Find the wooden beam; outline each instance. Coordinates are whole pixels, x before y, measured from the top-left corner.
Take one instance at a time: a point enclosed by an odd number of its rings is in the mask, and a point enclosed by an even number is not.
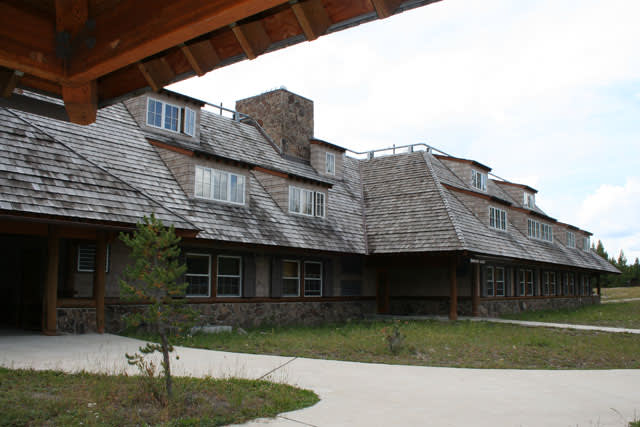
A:
[[[93,294],[95,302],[96,314],[96,324],[97,332],[101,334],[104,333],[105,321],[105,298],[106,276],[106,271],[107,241],[105,232],[101,230],[98,234],[96,245],[96,253],[93,289]]]
[[[53,81],[60,82],[64,79],[64,70],[62,61],[55,56],[56,36],[55,22],[47,17],[29,12],[24,8],[8,2],[2,2],[0,33],[0,66],[30,74]]]
[[[456,271],[457,265],[457,261],[456,257],[451,257],[449,269],[450,271],[450,303],[449,320],[457,320],[458,317],[457,312],[458,295]]]
[[[45,289],[45,312],[44,333],[47,335],[56,335],[57,331],[57,302],[58,280],[59,254],[59,239],[56,228],[50,225],[48,235],[47,270]]]
[[[474,268],[474,276],[472,280],[472,317],[479,317],[479,307],[480,285],[480,265],[476,263],[477,264],[473,264]]]
[[[175,76],[174,72],[164,57],[159,58],[144,62],[138,62],[138,68],[151,88],[156,92],[160,90],[165,86],[170,83]]]
[[[232,25],[231,28],[236,38],[246,55],[248,59],[252,60],[261,54],[264,53],[271,43],[271,41],[261,21],[254,21],[249,23],[236,25]]]
[[[89,81],[173,47],[272,8],[286,3],[286,0],[221,0],[213,1],[191,0],[182,0],[178,2],[170,0],[121,0],[107,12],[96,17],[96,42],[93,48],[85,50],[81,56],[73,58],[69,71],[69,78],[74,81]]]
[[[403,1],[404,0],[371,0],[374,7],[379,18],[382,19],[386,18],[392,15],[396,11]]]
[[[220,59],[210,40],[205,40],[193,43],[181,45],[181,49],[185,57],[194,71],[199,77],[214,69],[219,63]]]
[[[56,18],[56,28],[57,32],[67,32],[71,35],[76,35],[85,25],[88,19],[88,0],[55,0]]]
[[[51,118],[62,121],[70,122],[66,109],[61,105],[23,95],[15,94],[9,98],[0,97],[0,107],[15,109],[29,113]]]
[[[291,8],[293,11],[299,24],[302,29],[305,36],[308,41],[315,40],[320,36],[325,34],[332,22],[328,14],[323,5],[322,0],[308,0],[304,1],[297,1],[291,4]]]
[[[96,80],[88,83],[76,86],[62,86],[62,95],[67,113],[71,122],[76,124],[87,125],[95,122],[97,114],[98,97]]]
[[[8,98],[12,95],[15,88],[18,82],[23,75],[23,73],[19,71],[9,70],[11,69],[0,68],[0,97]]]

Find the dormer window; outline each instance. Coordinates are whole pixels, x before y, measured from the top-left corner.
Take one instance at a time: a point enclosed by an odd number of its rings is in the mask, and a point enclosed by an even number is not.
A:
[[[506,211],[498,208],[490,207],[489,210],[490,223],[490,227],[502,231],[506,231],[507,214]]]
[[[487,189],[487,174],[478,171],[474,169],[472,169],[471,183],[472,187],[482,191],[486,191]]]
[[[524,192],[523,195],[523,206],[533,209],[535,205],[535,200],[534,195],[530,193]]]
[[[244,205],[245,203],[245,176],[225,171],[196,166],[195,173],[195,197]]]
[[[316,192],[292,186],[289,186],[289,212],[309,216],[324,217],[325,215],[326,204],[325,199],[325,194],[321,192]]]
[[[177,133],[183,133],[194,138],[196,131],[196,111],[187,107],[182,107],[169,103],[151,98],[148,98],[147,105],[147,125]]]
[[[327,152],[326,155],[326,173],[331,175],[335,175],[335,154]]]
[[[575,233],[568,231],[567,234],[567,246],[571,248],[575,248],[576,246]]]
[[[528,218],[528,234],[529,238],[551,242],[553,242],[553,229],[551,225],[545,224]]]
[[[583,250],[587,252],[591,251],[590,250],[590,237],[583,237]]]

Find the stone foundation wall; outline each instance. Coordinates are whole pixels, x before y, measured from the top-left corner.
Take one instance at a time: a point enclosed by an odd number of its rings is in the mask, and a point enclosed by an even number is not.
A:
[[[59,333],[80,334],[95,332],[97,332],[96,321],[96,312],[94,308],[57,308],[57,329]]]
[[[395,299],[391,298],[390,303],[390,314],[399,315],[449,315],[449,297],[443,297],[439,299],[432,298],[428,299]],[[471,299],[458,299],[458,315],[465,316],[471,315]]]
[[[253,327],[267,325],[289,325],[293,324],[306,325],[361,319],[368,315],[375,313],[376,307],[375,301],[370,300],[366,301],[298,302],[227,303],[201,304],[194,304],[190,306],[200,312],[198,324],[203,325],[228,325],[236,327]],[[115,333],[124,329],[123,315],[140,309],[144,306],[128,305],[114,305],[106,307],[106,331]]]
[[[562,309],[574,309],[588,305],[600,304],[600,296],[593,296],[591,297],[554,298],[526,299],[501,300],[481,301],[479,305],[479,315],[483,317],[498,317],[503,314],[513,314],[525,311],[555,310]]]

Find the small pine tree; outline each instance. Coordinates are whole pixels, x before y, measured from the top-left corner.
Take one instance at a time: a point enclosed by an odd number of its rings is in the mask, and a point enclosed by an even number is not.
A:
[[[187,284],[180,281],[187,267],[179,262],[180,249],[178,245],[180,238],[176,236],[173,226],[166,228],[152,213],[150,217],[144,217],[131,235],[121,233],[120,238],[131,250],[132,263],[126,268],[120,281],[121,297],[126,300],[146,303],[143,310],[127,316],[125,321],[129,327],[137,327],[143,324],[160,337],[160,344],[150,343],[139,349],[142,354],[125,355],[131,365],[143,366],[145,356],[157,352],[162,353],[163,359],[162,366],[165,379],[167,404],[172,398],[172,384],[169,353],[173,351],[172,338],[192,325],[197,313],[186,305],[185,293]]]

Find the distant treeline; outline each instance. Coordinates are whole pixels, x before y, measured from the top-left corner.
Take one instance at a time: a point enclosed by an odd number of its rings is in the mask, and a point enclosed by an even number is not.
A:
[[[599,239],[596,246],[592,245],[592,249],[599,255],[620,270],[622,274],[606,274],[601,277],[601,287],[608,287],[635,286],[640,286],[640,262],[637,256],[633,264],[629,264],[623,250],[620,251],[618,258],[610,257],[601,241]]]

